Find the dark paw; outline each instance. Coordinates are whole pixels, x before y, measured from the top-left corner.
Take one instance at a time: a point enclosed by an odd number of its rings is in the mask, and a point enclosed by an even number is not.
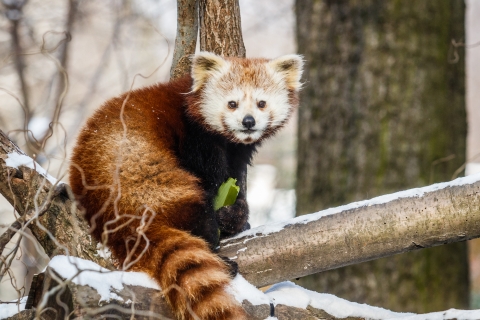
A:
[[[227,265],[229,269],[229,273],[232,278],[234,278],[238,273],[238,265],[235,261],[231,260],[230,259],[226,257],[220,256],[220,257]]]
[[[234,235],[242,231],[248,229],[244,229],[248,219],[248,206],[245,200],[239,199],[234,205],[223,207],[216,211],[216,216],[222,235],[221,237]]]
[[[241,232],[251,229],[251,227],[249,223],[247,222],[246,222],[240,231]]]

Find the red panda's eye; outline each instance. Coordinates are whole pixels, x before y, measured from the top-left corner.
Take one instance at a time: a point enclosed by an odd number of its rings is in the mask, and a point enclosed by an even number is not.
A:
[[[258,107],[262,109],[265,108],[266,104],[266,102],[262,100],[263,101],[259,101],[258,103]]]
[[[237,103],[234,101],[229,101],[228,103],[228,107],[231,109],[236,109],[237,107]]]

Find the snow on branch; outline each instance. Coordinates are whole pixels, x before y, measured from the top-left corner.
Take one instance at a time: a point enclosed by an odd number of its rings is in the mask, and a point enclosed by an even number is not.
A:
[[[219,253],[236,261],[243,276],[250,282],[259,287],[315,273],[418,249],[436,246],[480,237],[480,175],[474,175],[445,183],[436,184],[422,188],[412,189],[311,214],[298,217],[283,223],[255,228],[223,241]]]
[[[77,215],[78,211],[72,197],[69,193],[69,187],[65,184],[52,177],[39,165],[19,148],[0,130],[0,192],[13,206],[20,217],[10,228],[6,235],[1,239],[1,243],[12,234],[28,226],[48,256],[52,257],[59,254],[67,254],[91,260],[105,267],[111,267],[110,261],[101,257],[97,252],[97,244],[88,233],[88,226],[81,216]]]
[[[88,318],[153,319],[169,319],[173,317],[161,296],[162,294],[154,280],[145,274],[136,272],[109,271],[90,261],[66,256],[55,256],[43,275],[44,291],[37,295],[30,295],[27,300],[17,301],[20,305],[0,305],[0,320],[3,315],[11,316],[24,308],[29,309],[29,305],[36,306],[33,316],[62,318],[67,314],[76,319]],[[450,310],[425,314],[401,313],[363,304],[348,301],[329,294],[313,292],[287,281],[275,285],[263,292],[249,284],[242,276],[238,275],[227,289],[242,304],[251,320],[277,319],[281,320],[288,319],[302,320],[311,319],[336,319],[381,320],[387,319],[406,320],[419,320],[430,319],[434,320],[457,319],[480,319],[480,310]],[[26,319],[19,315],[15,320]],[[56,309],[60,314],[51,313]]]

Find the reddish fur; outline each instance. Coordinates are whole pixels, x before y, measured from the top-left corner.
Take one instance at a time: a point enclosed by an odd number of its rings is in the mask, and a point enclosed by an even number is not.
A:
[[[85,216],[92,226],[92,233],[96,239],[105,242],[125,268],[131,262],[138,259],[129,269],[146,272],[160,284],[168,301],[179,319],[194,319],[188,311],[189,306],[202,319],[246,319],[245,313],[239,304],[224,290],[230,279],[227,267],[219,257],[211,252],[206,242],[184,230],[191,230],[198,218],[198,211],[204,206],[204,195],[197,178],[180,167],[174,151],[174,143],[181,143],[184,132],[182,116],[186,93],[190,91],[191,79],[187,77],[174,82],[137,90],[106,102],[88,121],[80,134],[71,160],[70,183],[79,202],[85,210]],[[124,130],[120,115],[124,103],[123,116],[127,136],[123,140]],[[141,227],[142,216],[148,225]],[[179,292],[175,286],[179,286],[183,289]],[[142,231],[150,244],[142,236]]]

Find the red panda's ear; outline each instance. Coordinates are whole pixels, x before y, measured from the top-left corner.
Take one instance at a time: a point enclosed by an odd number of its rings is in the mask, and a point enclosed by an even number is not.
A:
[[[221,72],[223,68],[227,65],[227,61],[221,57],[209,52],[201,52],[193,56],[192,63],[192,70],[191,74],[193,79],[193,86],[192,91],[196,91],[205,83],[209,76]]]
[[[302,56],[292,54],[288,55],[282,56],[273,60],[269,61],[268,64],[275,72],[280,73],[286,82],[287,86],[291,89],[295,90],[299,90],[302,85],[300,81],[302,75],[304,62],[303,61]]]

